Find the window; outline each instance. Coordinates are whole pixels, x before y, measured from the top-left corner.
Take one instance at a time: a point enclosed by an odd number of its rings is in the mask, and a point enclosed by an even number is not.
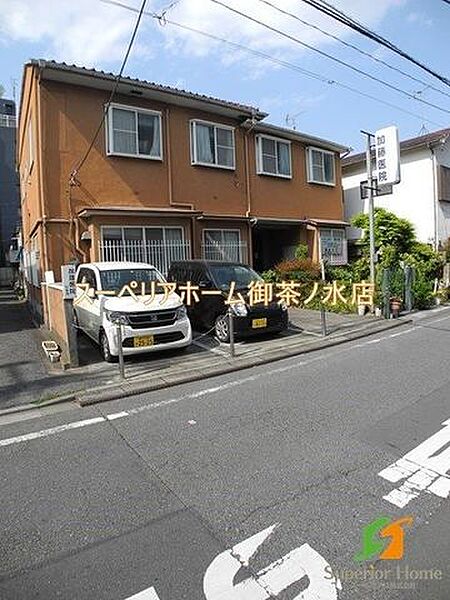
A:
[[[347,264],[347,242],[344,229],[320,229],[320,237],[321,255],[330,265],[340,265]]]
[[[191,160],[192,164],[208,166],[212,166],[230,169],[235,169],[235,150],[234,129],[231,127],[219,125],[198,121],[191,121]]]
[[[178,260],[186,260],[190,254],[190,243],[184,240],[184,231],[182,227],[131,227],[102,227],[102,242],[100,246],[101,261],[129,261],[150,263],[166,275],[172,262]]]
[[[108,154],[123,156],[133,156],[141,158],[162,160],[161,120],[161,114],[157,112],[144,109],[138,109],[116,105],[110,105],[108,116]]]
[[[183,243],[183,229],[180,227],[126,227],[102,227],[102,237],[104,242],[114,242],[119,244],[136,242],[160,242],[161,244],[176,243]]]
[[[205,229],[203,232],[203,255],[206,260],[222,260],[232,262],[242,262],[241,251],[240,230],[214,229]]]
[[[291,146],[290,142],[266,136],[259,135],[256,137],[257,159],[257,173],[282,177],[291,178]]]
[[[316,148],[309,147],[307,150],[308,174],[308,182],[329,185],[335,185],[335,158],[334,153]]]
[[[88,284],[91,289],[97,290],[97,285],[95,273],[91,269],[87,268],[81,268],[78,274],[77,283],[82,284]]]
[[[210,269],[217,287],[223,290],[229,290],[232,282],[236,284],[236,289],[246,289],[253,282],[257,281],[262,282],[262,278],[254,271],[249,267],[241,265],[235,265],[232,264],[228,265],[212,265]]]

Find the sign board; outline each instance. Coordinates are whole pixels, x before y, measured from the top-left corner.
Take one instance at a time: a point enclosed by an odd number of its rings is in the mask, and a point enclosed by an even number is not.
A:
[[[76,266],[71,264],[67,265],[63,265],[61,268],[61,273],[63,288],[63,299],[74,299],[76,295],[75,275],[76,271]]]
[[[393,184],[379,185],[377,180],[374,176],[371,185],[374,197],[384,196],[385,195],[389,195],[393,193]],[[368,184],[367,179],[360,182],[360,198],[365,200],[368,196]]]
[[[380,186],[388,184],[396,184],[400,182],[400,149],[398,131],[396,126],[391,126],[379,130],[375,132],[375,153],[376,163],[375,174]]]

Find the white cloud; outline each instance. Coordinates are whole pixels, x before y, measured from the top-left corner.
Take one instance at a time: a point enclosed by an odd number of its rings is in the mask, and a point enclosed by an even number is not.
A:
[[[412,12],[408,14],[407,18],[407,22],[413,24],[420,24],[429,27],[433,24],[433,20],[429,17],[421,13],[416,12]]]
[[[295,52],[302,51],[299,45],[263,27],[208,0],[182,0],[167,17],[184,24],[242,44],[257,50],[269,53],[277,52],[278,56],[285,58]],[[287,33],[311,45],[321,46],[337,43],[318,31],[304,25],[289,16],[282,14],[258,0],[225,0],[226,4],[236,9]],[[214,51],[223,53],[223,61],[232,62],[230,55],[241,52],[224,48],[221,44],[168,25],[165,31],[169,49],[182,47],[187,54],[204,57]],[[362,2],[358,0],[342,0],[333,2],[337,7],[368,25],[373,26],[380,22],[392,7],[402,5],[405,0],[379,0],[375,2]],[[272,4],[297,15],[304,20],[310,22],[335,35],[346,37],[350,36],[351,30],[320,13],[313,8],[296,0],[272,0]]]
[[[39,48],[45,47],[47,57],[88,66],[100,66],[114,63],[123,57],[137,14],[94,0],[13,0],[0,0],[0,13],[8,17],[0,21],[0,38],[4,41],[29,42],[39,44]],[[137,42],[134,53],[146,55],[150,49]]]
[[[0,0],[0,13],[9,17],[0,21],[0,41],[23,41],[39,43],[39,48],[46,47],[48,57],[89,66],[110,66],[122,58],[136,18],[135,13],[95,0]],[[208,0],[182,0],[167,16],[176,21],[278,56],[282,58],[291,57],[293,51],[299,52],[300,48],[288,40],[219,6]],[[243,54],[221,44],[169,25],[161,29],[156,22],[147,17],[143,20],[140,35],[133,54],[144,59],[161,50],[161,38],[155,35],[155,27],[163,37],[163,50],[177,55],[181,52],[193,57],[216,56],[225,64],[243,60]],[[282,15],[258,0],[225,0],[228,4],[295,36],[310,44],[321,45],[333,43],[330,39],[290,18]],[[374,2],[362,2],[358,0],[335,0],[335,4],[368,25],[373,26],[380,22],[392,7],[402,4],[405,0],[378,0]],[[350,30],[327,18],[298,0],[274,0],[275,4],[325,28],[331,33],[348,36]],[[168,0],[150,0],[147,5],[147,10],[159,10],[168,4]],[[136,8],[140,5],[139,0],[121,0]]]

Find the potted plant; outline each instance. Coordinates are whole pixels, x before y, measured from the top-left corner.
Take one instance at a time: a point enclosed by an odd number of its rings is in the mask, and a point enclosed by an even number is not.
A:
[[[398,318],[399,316],[402,305],[402,300],[398,297],[395,296],[390,298],[390,311],[392,315],[393,318]]]

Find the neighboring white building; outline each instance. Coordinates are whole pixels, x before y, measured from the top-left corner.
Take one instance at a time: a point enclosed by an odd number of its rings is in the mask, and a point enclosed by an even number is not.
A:
[[[384,208],[412,222],[419,240],[431,244],[436,248],[450,237],[450,128],[400,142],[401,162],[401,182],[383,190],[383,195],[375,197],[375,206]],[[365,153],[361,153],[342,159],[342,181],[344,193],[345,219],[349,221],[356,214],[368,211],[368,201],[361,198],[361,182],[367,183]],[[348,228],[347,235],[350,242],[360,237],[360,229]]]

